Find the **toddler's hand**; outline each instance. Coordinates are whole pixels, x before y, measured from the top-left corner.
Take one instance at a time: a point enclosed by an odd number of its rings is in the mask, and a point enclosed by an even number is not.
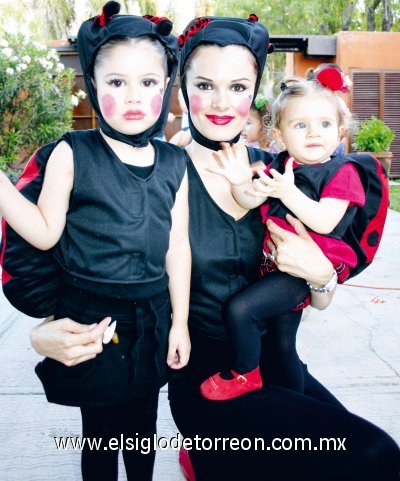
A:
[[[167,358],[167,363],[170,368],[175,369],[180,369],[187,365],[189,358],[191,346],[189,334],[187,325],[179,326],[175,326],[173,325],[170,330],[169,335],[169,346]]]
[[[269,170],[272,177],[267,176],[264,171],[260,169],[258,172],[259,178],[253,181],[255,191],[254,196],[267,196],[281,199],[281,200],[296,188],[294,182],[293,164],[294,158],[290,157],[287,162],[284,174],[281,174],[274,169]]]

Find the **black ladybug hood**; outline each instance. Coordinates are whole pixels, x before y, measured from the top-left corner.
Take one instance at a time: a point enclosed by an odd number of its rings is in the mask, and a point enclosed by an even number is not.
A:
[[[110,137],[136,147],[145,147],[152,138],[163,131],[168,117],[170,96],[177,70],[178,60],[178,43],[175,36],[171,35],[172,23],[167,19],[147,15],[143,17],[131,15],[117,15],[120,9],[120,3],[112,1],[104,5],[102,14],[86,21],[80,27],[77,38],[78,51],[88,96],[92,106],[99,118],[99,123],[103,132]],[[153,38],[160,42],[169,53],[168,72],[170,80],[164,95],[161,113],[157,121],[152,126],[142,133],[131,135],[124,134],[115,130],[106,122],[101,113],[97,97],[97,93],[92,81],[95,60],[100,48],[109,41],[117,37],[138,38],[145,36]]]
[[[206,17],[198,18],[190,22],[183,34],[179,36],[179,43],[181,48],[180,67],[181,84],[182,91],[188,110],[189,125],[192,136],[197,142],[206,147],[215,150],[219,150],[221,143],[206,138],[195,128],[190,117],[190,111],[185,78],[184,74],[187,60],[195,49],[200,45],[217,45],[223,47],[230,45],[240,45],[245,47],[250,50],[257,63],[258,71],[253,100],[257,93],[262,75],[266,62],[267,53],[273,52],[273,45],[269,43],[269,36],[267,28],[258,22],[258,18],[255,14],[251,14],[248,19],[221,17]],[[233,139],[225,140],[230,143],[239,141],[240,133]]]

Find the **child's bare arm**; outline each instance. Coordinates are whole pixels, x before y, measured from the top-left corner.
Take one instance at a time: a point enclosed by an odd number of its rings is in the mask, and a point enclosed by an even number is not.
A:
[[[288,160],[284,174],[281,174],[272,168],[270,172],[272,178],[267,176],[263,172],[259,172],[260,179],[260,183],[264,184],[264,188],[263,193],[275,198],[279,198],[288,209],[302,222],[308,227],[319,234],[330,234],[338,224],[344,215],[350,201],[332,198],[323,198],[319,202],[311,199],[297,188],[294,183],[293,164],[293,158]]]
[[[188,362],[190,351],[190,342],[187,323],[188,322],[191,264],[191,254],[189,241],[188,226],[189,213],[188,202],[188,181],[186,173],[176,197],[175,205],[172,210],[172,224],[169,248],[166,259],[166,270],[169,276],[169,291],[171,300],[172,312],[172,325],[169,336],[169,346],[167,362],[170,367],[174,369],[179,369],[185,366]]]
[[[61,142],[53,151],[47,163],[43,186],[37,205],[27,200],[12,184],[4,174],[0,177],[0,213],[11,227],[29,243],[42,250],[50,249],[57,243],[65,227],[66,215],[73,183],[73,162],[72,151],[66,142]]]

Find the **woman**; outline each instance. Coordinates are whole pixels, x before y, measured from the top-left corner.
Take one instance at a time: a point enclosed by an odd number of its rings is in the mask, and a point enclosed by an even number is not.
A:
[[[310,438],[316,447],[322,437],[346,438],[346,452],[278,450],[256,451],[254,445],[248,451],[214,445],[212,450],[200,449],[190,451],[197,481],[254,479],[281,480],[395,480],[399,465],[399,452],[394,442],[378,428],[350,413],[323,387],[305,371],[305,396],[279,387],[279,374],[270,370],[268,360],[274,349],[266,333],[263,337],[263,351],[261,365],[264,379],[270,386],[230,401],[216,402],[206,400],[200,395],[199,384],[210,375],[229,368],[230,353],[221,319],[221,304],[228,296],[242,287],[257,274],[263,230],[257,211],[246,212],[233,200],[228,183],[208,170],[216,165],[212,154],[221,141],[236,141],[246,121],[246,114],[256,93],[265,59],[269,34],[253,17],[247,20],[213,18],[206,25],[204,21],[191,24],[187,30],[193,34],[181,36],[181,68],[182,90],[188,106],[190,128],[194,141],[186,148],[191,160],[188,167],[189,183],[190,233],[192,252],[192,275],[190,315],[189,319],[192,347],[189,365],[179,373],[175,373],[169,385],[171,409],[178,428],[184,436],[191,438],[263,438],[266,446],[272,446],[273,438]],[[314,286],[328,283],[332,275],[332,266],[317,249],[299,224],[294,222],[301,236],[294,238],[271,226],[272,238],[277,244],[277,259],[279,268],[306,279]],[[249,159],[269,161],[268,154],[249,150]],[[195,34],[191,26],[199,30]]]
[[[229,365],[229,348],[220,318],[221,306],[226,297],[243,287],[257,275],[263,231],[258,212],[242,209],[234,201],[228,185],[207,169],[214,161],[212,151],[218,149],[220,141],[237,141],[242,130],[264,66],[268,41],[267,31],[254,21],[226,19],[199,20],[197,28],[204,26],[184,43],[182,51],[182,70],[186,100],[189,107],[191,131],[194,141],[186,148],[191,160],[189,165],[190,227],[193,260],[190,317],[192,352],[189,366],[174,377],[170,384],[170,399],[172,412],[177,425],[184,436],[204,439],[204,445],[190,452],[197,481],[260,479],[275,481],[320,481],[395,480],[399,467],[399,451],[392,439],[379,429],[349,412],[305,370],[305,396],[279,387],[279,374],[269,371],[268,356],[275,347],[269,343],[268,334],[263,335],[262,372],[268,386],[259,391],[222,403],[209,402],[199,394],[201,380]],[[31,330],[31,343],[38,352],[70,364],[78,363],[95,356],[101,348],[101,338],[104,327],[100,324],[91,331],[69,319],[43,324]],[[309,237],[299,222],[292,220],[299,236],[283,231],[273,224],[270,228],[279,269],[306,279],[315,286],[328,285],[332,275],[332,266]],[[336,438],[338,450],[267,450],[275,438],[290,438],[293,442],[296,437],[309,438],[315,447],[321,438]],[[207,439],[224,438],[263,438],[265,450],[253,445],[238,451],[233,443],[209,447]],[[249,149],[250,159],[269,161],[269,154]],[[200,47],[190,59],[196,47],[204,42],[215,45]],[[244,92],[244,98],[232,100],[232,96]],[[209,104],[202,96],[209,94],[212,98]],[[279,440],[274,445],[279,449]]]

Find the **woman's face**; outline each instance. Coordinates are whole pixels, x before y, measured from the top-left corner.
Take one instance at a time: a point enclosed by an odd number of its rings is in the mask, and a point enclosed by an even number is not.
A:
[[[246,123],[252,102],[257,77],[255,61],[251,53],[246,48],[234,45],[223,47],[213,46],[200,47],[190,62],[186,75],[187,92],[189,100],[189,108],[192,121],[197,130],[206,138],[216,141],[226,141],[232,139],[242,131]]]

